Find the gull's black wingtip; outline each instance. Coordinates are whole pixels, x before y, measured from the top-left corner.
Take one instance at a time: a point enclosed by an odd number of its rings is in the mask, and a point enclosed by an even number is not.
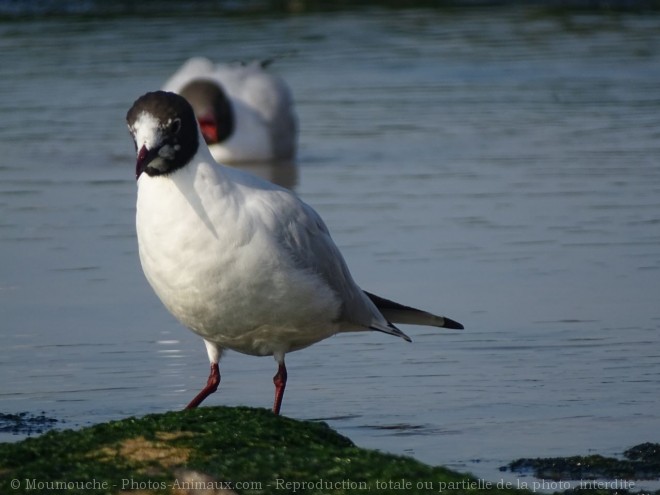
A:
[[[456,321],[446,317],[443,317],[444,321],[444,323],[443,327],[446,328],[450,329],[463,330],[464,326],[460,323]]]

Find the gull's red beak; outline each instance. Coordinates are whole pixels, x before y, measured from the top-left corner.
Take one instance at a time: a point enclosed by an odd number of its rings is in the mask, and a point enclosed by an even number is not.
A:
[[[207,114],[198,117],[198,120],[202,134],[207,144],[214,144],[219,142],[217,122],[215,118],[212,114]]]
[[[140,149],[137,155],[136,168],[136,181],[147,167],[150,162],[156,157],[158,156],[158,149],[149,150],[143,145]]]

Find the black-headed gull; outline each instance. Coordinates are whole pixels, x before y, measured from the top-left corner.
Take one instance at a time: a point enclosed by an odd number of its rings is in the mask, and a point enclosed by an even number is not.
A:
[[[266,69],[267,63],[257,61],[246,64],[214,64],[206,58],[194,57],[185,62],[181,67],[163,86],[163,90],[178,93],[185,97],[192,106],[200,124],[203,135],[215,160],[221,163],[231,163],[292,160],[295,156],[297,136],[297,123],[291,91],[284,80]]]
[[[178,94],[156,91],[138,98],[127,114],[127,123],[137,150],[136,177],[138,186],[136,224],[141,264],[149,283],[169,311],[183,324],[203,338],[211,364],[211,372],[206,385],[187,407],[194,408],[217,389],[220,379],[218,363],[224,348],[258,356],[273,355],[279,366],[274,378],[275,390],[274,413],[279,413],[287,378],[285,353],[301,349],[341,332],[375,330],[410,340],[393,322],[461,329],[462,325],[450,319],[399,304],[363,291],[354,281],[343,258],[319,215],[290,191],[241,171],[217,164],[209,152],[189,103]]]

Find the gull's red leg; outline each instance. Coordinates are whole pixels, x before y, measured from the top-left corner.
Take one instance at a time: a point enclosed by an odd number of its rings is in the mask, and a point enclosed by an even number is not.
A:
[[[279,415],[287,380],[287,372],[286,367],[284,363],[280,363],[279,365],[277,374],[274,376],[273,380],[275,387],[275,397],[274,401],[273,410],[274,414]]]
[[[186,409],[191,409],[195,408],[205,399],[210,395],[216,391],[218,387],[220,382],[220,378],[219,365],[216,363],[211,363],[211,370],[206,385],[195,397],[186,407]]]

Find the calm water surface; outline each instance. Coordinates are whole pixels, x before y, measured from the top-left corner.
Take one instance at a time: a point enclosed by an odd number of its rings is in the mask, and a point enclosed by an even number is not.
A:
[[[619,452],[638,442],[660,440],[660,29],[660,16],[649,14],[544,16],[523,9],[484,11],[380,11],[249,18],[202,17],[79,19],[62,17],[0,22],[0,151],[0,374],[0,412],[44,412],[69,427],[182,408],[205,382],[208,364],[202,340],[178,325],[161,306],[144,279],[138,261],[134,228],[134,151],[124,123],[125,112],[140,93],[158,88],[187,57],[202,54],[219,61],[276,57],[274,67],[292,85],[302,126],[297,166],[276,172],[323,215],[359,283],[367,290],[453,317],[466,325],[464,332],[409,327],[412,345],[380,334],[342,335],[287,357],[290,378],[282,413],[295,418],[325,420],[360,445],[413,456],[428,463],[448,465],[494,481],[504,476],[496,468],[516,457]],[[222,363],[223,385],[207,404],[271,406],[274,360],[229,353]]]

